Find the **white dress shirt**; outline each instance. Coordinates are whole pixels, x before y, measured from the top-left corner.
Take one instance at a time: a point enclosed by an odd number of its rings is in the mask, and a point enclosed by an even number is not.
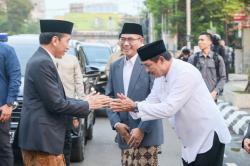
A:
[[[49,55],[51,58],[56,68],[58,67],[56,59],[46,48],[42,47]]]
[[[164,118],[173,117],[174,127],[178,136],[181,140],[182,144],[182,158],[189,163],[193,162],[198,154],[207,152],[212,147],[213,143],[214,131],[218,134],[219,139],[221,143],[229,143],[231,139],[231,136],[227,127],[218,109],[218,108],[209,92],[199,71],[192,65],[177,59],[173,59],[171,66],[166,76],[155,79],[153,87],[149,96],[143,101],[138,103],[138,108],[139,112],[137,113],[129,112],[134,119],[140,118],[144,121]]]
[[[127,97],[127,94],[129,86],[130,80],[132,73],[135,62],[138,55],[139,54],[134,55],[132,58],[128,59],[125,57],[127,56],[124,56],[124,60],[123,75],[123,81],[124,89],[124,93]],[[118,127],[117,126],[120,122],[116,123],[115,122],[114,128]]]
[[[127,97],[127,94],[129,86],[131,76],[132,72],[136,59],[138,55],[137,53],[136,55],[135,55],[131,58],[130,59],[126,59],[126,56],[124,59],[123,77],[124,89],[124,93]]]

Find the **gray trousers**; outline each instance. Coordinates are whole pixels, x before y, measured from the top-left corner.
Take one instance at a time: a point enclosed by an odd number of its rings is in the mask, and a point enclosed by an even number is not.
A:
[[[6,121],[8,122],[0,122],[0,166],[12,166],[14,165],[14,161],[13,154],[10,142],[10,137],[9,133],[10,127],[10,121]]]

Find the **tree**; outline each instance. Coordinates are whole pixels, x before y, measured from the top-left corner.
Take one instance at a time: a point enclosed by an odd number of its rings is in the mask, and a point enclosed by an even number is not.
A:
[[[33,9],[32,4],[30,0],[6,0],[7,11],[1,11],[0,23],[0,27],[1,31],[6,32],[7,32],[10,34],[18,33],[22,33],[24,30],[25,24],[27,24],[31,10]]]
[[[192,0],[192,33],[193,39],[192,43],[196,45],[198,36],[200,33],[209,29],[215,31],[223,37],[227,39],[228,33],[228,27],[232,23],[234,15],[242,11],[247,14],[250,14],[250,0]],[[162,27],[161,24],[163,24],[162,20],[162,16],[166,15],[167,29],[170,33],[178,35],[178,44],[179,48],[185,45],[186,31],[186,14],[185,16],[186,7],[185,0],[146,0],[145,3],[147,8],[153,15],[156,23],[155,26],[155,30],[157,33],[156,38],[161,38]],[[249,78],[248,84],[245,91],[250,93],[250,73]]]
[[[146,0],[145,3],[146,6],[153,15],[154,17],[155,22],[154,20],[155,25],[154,26],[156,33],[156,38],[160,38],[161,37],[162,25],[163,23],[166,27],[166,28],[170,30],[173,34],[177,32],[175,21],[179,20],[179,17],[181,12],[177,13],[176,13],[177,11],[175,7],[177,0]],[[166,20],[162,20],[163,17],[167,19]],[[161,21],[166,21],[166,25],[164,22]]]
[[[226,34],[227,26],[231,21],[235,13],[239,12],[243,7],[248,5],[250,0],[192,0],[192,28],[193,44],[197,44],[197,38],[200,33],[209,29],[213,30],[220,34],[221,34],[223,38]],[[185,15],[186,7],[186,0],[146,0],[146,5],[148,9],[153,15],[157,24],[155,25],[157,33],[157,38],[160,38],[161,28],[163,26],[160,26],[162,23],[161,19],[163,15],[166,15],[167,29],[170,33],[178,35],[178,42],[179,48],[185,44],[186,36],[186,13]]]

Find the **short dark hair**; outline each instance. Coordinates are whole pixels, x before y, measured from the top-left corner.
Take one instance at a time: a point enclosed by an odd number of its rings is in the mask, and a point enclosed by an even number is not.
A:
[[[165,57],[163,58],[169,61],[172,57],[170,53],[171,52],[166,51],[154,57],[150,58],[151,61],[156,62],[159,60],[160,56]]]
[[[44,32],[46,33],[41,33],[39,37],[39,40],[40,44],[49,44],[54,36],[56,36],[60,39],[65,35],[63,33],[49,32]]]
[[[206,35],[208,37],[210,41],[214,41],[213,40],[212,34],[211,34],[207,32],[203,32],[199,34],[202,35]]]

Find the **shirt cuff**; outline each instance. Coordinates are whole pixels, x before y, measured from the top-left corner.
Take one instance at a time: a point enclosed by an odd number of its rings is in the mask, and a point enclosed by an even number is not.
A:
[[[120,122],[116,122],[118,123],[115,123],[114,127],[116,130],[117,125],[121,123]]]
[[[133,119],[137,119],[142,118],[145,114],[142,110],[141,104],[143,103],[138,102],[137,107],[137,111],[135,112],[129,112]]]
[[[140,117],[136,114],[139,114],[139,112],[137,113],[133,112],[129,112],[133,119],[139,119]]]

